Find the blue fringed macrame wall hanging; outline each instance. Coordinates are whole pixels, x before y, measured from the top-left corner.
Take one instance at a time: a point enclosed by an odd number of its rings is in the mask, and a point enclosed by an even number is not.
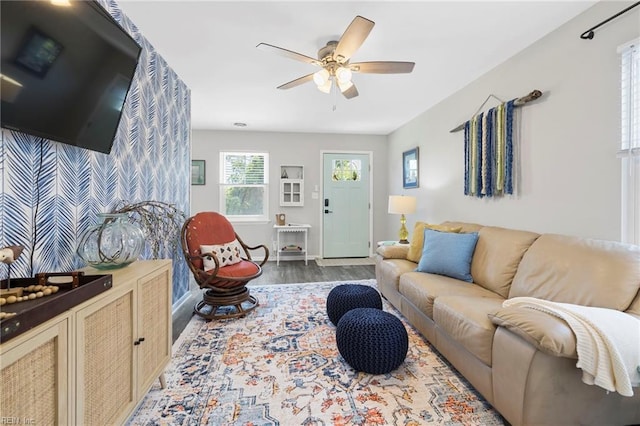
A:
[[[542,92],[535,90],[526,96],[506,102],[502,101],[491,94],[480,107],[478,111],[482,108],[491,97],[499,100],[501,104],[482,113],[477,112],[470,120],[450,131],[455,132],[464,130],[464,194],[469,196],[482,197],[497,197],[514,194],[514,146],[516,133],[515,108],[540,97]]]

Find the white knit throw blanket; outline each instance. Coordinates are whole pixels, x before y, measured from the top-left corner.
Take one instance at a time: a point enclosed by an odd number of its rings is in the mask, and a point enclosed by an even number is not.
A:
[[[615,391],[624,396],[633,396],[632,386],[640,386],[640,321],[632,316],[616,310],[563,303],[553,302],[530,297],[516,297],[503,302],[503,307],[521,307],[538,310],[558,317],[565,320],[576,336],[576,345],[578,357],[577,367],[583,370],[582,381],[587,384],[599,386],[609,391]]]

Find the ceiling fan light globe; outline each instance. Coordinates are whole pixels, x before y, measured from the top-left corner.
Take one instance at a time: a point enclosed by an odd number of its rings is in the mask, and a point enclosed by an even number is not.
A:
[[[317,86],[322,86],[326,84],[329,80],[330,75],[327,69],[322,69],[313,74],[313,79]]]
[[[348,68],[342,67],[338,67],[335,74],[338,81],[338,82],[342,83],[346,83],[351,81],[352,77],[352,71]]]
[[[339,80],[337,82],[339,88],[342,93],[349,89],[353,86],[353,82],[349,81],[343,82]]]
[[[321,92],[329,94],[331,91],[331,89],[332,83],[330,79],[326,79],[328,80],[322,85],[318,85],[317,87]]]

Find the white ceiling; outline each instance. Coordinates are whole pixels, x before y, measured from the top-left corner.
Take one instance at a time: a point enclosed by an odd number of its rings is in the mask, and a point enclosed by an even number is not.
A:
[[[233,122],[247,122],[246,130],[325,133],[388,134],[594,4],[594,1],[412,1],[406,2],[384,1],[317,2],[299,1],[187,1],[117,0],[122,9],[191,90],[193,129],[234,130]],[[287,90],[277,90],[276,86],[318,70],[314,66],[257,49],[256,45],[262,41],[316,58],[318,49],[331,40],[337,40],[357,14],[376,22],[368,38],[352,58],[353,62],[386,60],[416,62],[413,73],[396,75],[354,74],[353,78],[360,95],[350,101],[335,93],[328,95],[318,91],[312,82]]]

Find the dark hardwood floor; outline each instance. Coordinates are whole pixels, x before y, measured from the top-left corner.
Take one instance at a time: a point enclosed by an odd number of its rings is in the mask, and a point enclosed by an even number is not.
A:
[[[354,280],[371,279],[375,278],[375,267],[371,265],[341,266],[319,267],[314,260],[309,260],[306,266],[303,260],[297,261],[281,261],[280,266],[276,266],[276,262],[267,262],[263,267],[263,272],[261,276],[251,281],[249,285],[282,284],[314,282]]]
[[[312,282],[341,281],[371,279],[375,278],[375,266],[371,265],[319,267],[314,260],[309,260],[306,266],[304,260],[298,261],[281,261],[280,266],[276,266],[276,261],[268,261],[263,267],[263,272],[261,276],[251,281],[248,285],[248,287],[259,285],[276,284],[286,284]],[[193,304],[185,304],[178,311],[174,312],[173,319],[173,341],[175,341],[186,326],[193,314]]]

